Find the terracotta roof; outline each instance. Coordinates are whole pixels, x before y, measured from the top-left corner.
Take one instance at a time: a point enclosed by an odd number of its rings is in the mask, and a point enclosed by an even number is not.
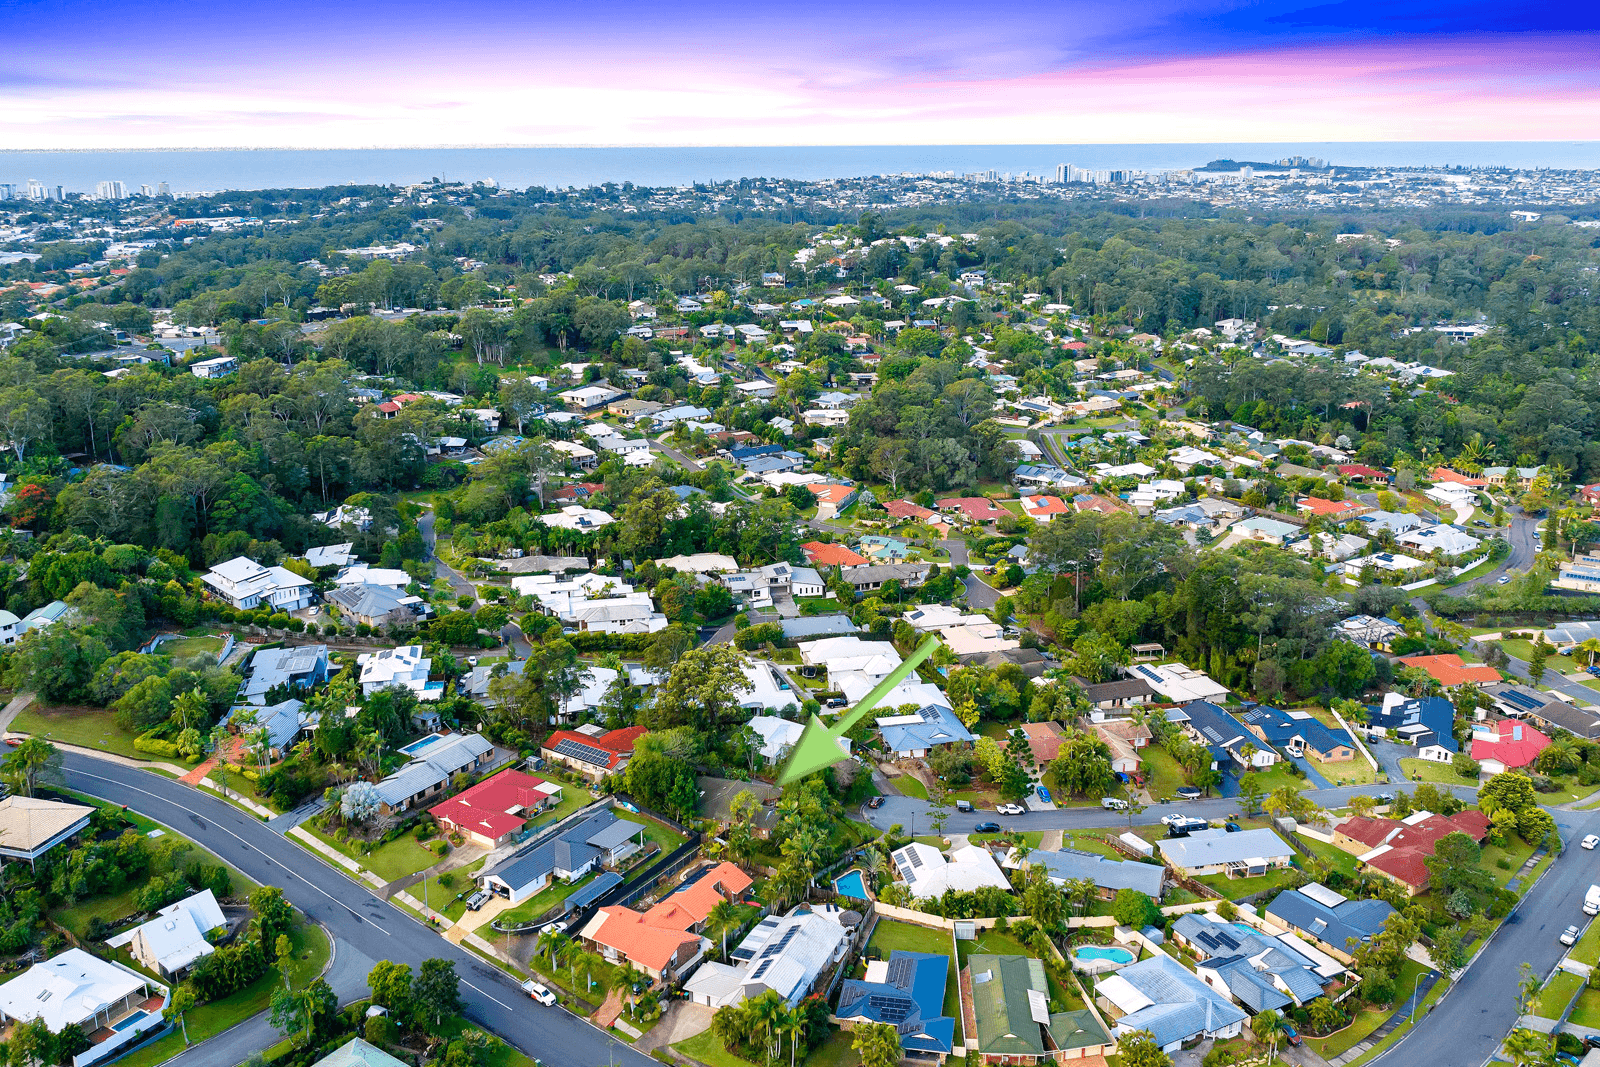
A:
[[[855,487],[829,483],[812,483],[808,487],[820,503],[838,504],[856,492]]]
[[[1481,842],[1488,832],[1489,820],[1480,810],[1468,809],[1449,817],[1434,814],[1409,825],[1400,820],[1355,818],[1339,825],[1338,832],[1373,848],[1387,845],[1388,849],[1365,861],[1368,865],[1414,888],[1424,888],[1430,875],[1425,860],[1433,854],[1437,841],[1452,832],[1461,832]]]
[[[1065,738],[1064,730],[1058,722],[1048,721],[1036,723],[1025,723],[1020,727],[1027,739],[1034,761],[1039,764],[1049,763],[1058,757],[1061,746]]]
[[[525,820],[521,812],[539,807],[554,789],[558,793],[560,786],[553,786],[541,778],[514,770],[506,770],[444,801],[431,810],[438,819],[447,820],[464,830],[478,833],[496,839],[521,828]]]
[[[1030,515],[1051,515],[1071,512],[1072,509],[1058,497],[1041,495],[1030,497],[1022,497],[1022,504],[1025,512]]]
[[[716,904],[724,900],[735,900],[752,886],[753,880],[735,864],[723,862],[703,875],[691,885],[667,896],[644,913],[644,920],[651,925],[685,931],[698,923],[705,921]]]
[[[1450,482],[1475,487],[1483,487],[1488,485],[1486,479],[1467,476],[1446,467],[1441,466],[1435,468],[1430,477],[1433,482]]]
[[[884,503],[884,508],[890,515],[897,518],[914,519],[927,519],[935,514],[932,510],[906,500],[897,500]]]
[[[1398,662],[1422,669],[1445,686],[1449,687],[1469,683],[1491,683],[1501,681],[1502,677],[1498,670],[1484,665],[1465,665],[1458,654],[1441,654],[1403,657]]]
[[[1313,497],[1309,497],[1296,504],[1301,509],[1321,515],[1335,515],[1355,512],[1361,510],[1361,506],[1350,501],[1334,501]]]
[[[601,735],[592,735],[569,730],[554,731],[543,743],[542,748],[553,751],[562,740],[571,740],[588,747],[610,753],[604,766],[608,769],[614,769],[630,756],[638,739],[649,731],[647,727],[636,726],[613,730]]]
[[[1498,740],[1473,737],[1470,757],[1475,761],[1494,760],[1509,768],[1525,767],[1531,764],[1542,750],[1550,744],[1549,738],[1529,724],[1512,720],[1503,720],[1495,724]]]
[[[815,565],[848,567],[868,564],[868,560],[845,546],[813,541],[801,546],[809,562]]]
[[[986,521],[997,520],[1008,513],[990,498],[982,497],[968,498],[948,498],[937,501],[938,507],[942,510],[957,510],[973,521]]]
[[[698,944],[701,935],[671,928],[650,925],[642,914],[621,906],[600,908],[595,921],[585,928],[584,935],[601,945],[615,949],[637,965],[659,972],[669,964],[684,944]]]
[[[1387,478],[1386,473],[1371,467],[1359,464],[1340,465],[1335,468],[1341,475],[1366,478]]]

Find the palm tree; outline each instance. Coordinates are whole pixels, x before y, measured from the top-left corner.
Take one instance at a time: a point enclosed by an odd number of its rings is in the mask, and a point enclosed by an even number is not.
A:
[[[1589,666],[1594,667],[1596,654],[1600,654],[1600,638],[1591,637],[1582,642],[1578,647],[1581,651],[1587,652],[1589,656]]]
[[[738,928],[742,923],[743,916],[738,906],[727,900],[720,900],[709,911],[706,921],[707,928],[720,936],[723,959],[727,957],[726,937],[729,932]]]
[[[560,931],[548,928],[539,934],[536,940],[536,953],[547,956],[552,966],[555,966],[562,942],[566,940]]]
[[[626,1003],[631,1006],[633,1001],[636,984],[645,976],[635,969],[631,962],[625,960],[614,972],[609,983],[611,989],[621,992]]]
[[[588,951],[581,951],[576,954],[578,964],[586,973],[586,992],[593,989],[593,970],[603,962],[598,954]]]
[[[806,1013],[802,1007],[791,1008],[784,1007],[777,1025],[780,1035],[788,1035],[791,1045],[791,1067],[795,1067],[798,1043],[806,1027]]]
[[[767,1058],[774,1059],[776,1053],[775,1044],[777,1030],[787,1009],[783,1000],[775,991],[769,989],[749,1002],[755,1027],[765,1035],[768,1053]]]
[[[1256,1015],[1251,1024],[1251,1028],[1258,1039],[1269,1044],[1269,1064],[1275,1060],[1277,1039],[1285,1032],[1285,1024],[1282,1017],[1277,1011],[1269,1009]]]

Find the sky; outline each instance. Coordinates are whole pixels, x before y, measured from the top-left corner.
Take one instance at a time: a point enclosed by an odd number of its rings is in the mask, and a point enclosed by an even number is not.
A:
[[[1134,143],[1275,141],[1600,140],[1600,5],[1563,0],[1331,0],[925,0],[914,5],[866,0],[775,3],[505,0],[346,0],[342,3],[236,0],[213,9],[161,0],[130,4],[61,0],[7,0],[0,8],[0,144],[8,148],[338,147],[473,145],[754,145]]]

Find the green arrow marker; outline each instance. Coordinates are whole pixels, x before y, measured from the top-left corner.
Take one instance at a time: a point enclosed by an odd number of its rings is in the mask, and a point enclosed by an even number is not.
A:
[[[909,676],[932,653],[939,643],[937,635],[930,634],[914,653],[870,691],[856,706],[840,715],[831,729],[814,713],[793,751],[780,779],[780,784],[787,784],[829,766],[848,756],[840,744],[840,738],[877,705],[879,701]]]

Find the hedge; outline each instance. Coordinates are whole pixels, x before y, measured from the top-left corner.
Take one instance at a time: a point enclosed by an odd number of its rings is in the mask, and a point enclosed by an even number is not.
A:
[[[642,654],[648,650],[654,635],[650,634],[618,634],[584,631],[575,634],[565,635],[565,639],[570,642],[579,653],[612,651],[622,653]]]
[[[135,738],[133,743],[135,750],[170,757],[177,758],[181,756],[180,750],[174,742],[152,736],[148,734],[141,734]]]

